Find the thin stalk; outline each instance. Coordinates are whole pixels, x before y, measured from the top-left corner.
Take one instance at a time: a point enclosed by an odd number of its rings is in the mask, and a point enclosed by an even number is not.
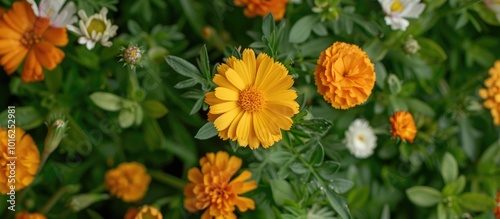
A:
[[[176,177],[166,173],[159,171],[149,171],[149,172],[153,179],[154,179],[167,185],[180,190],[183,190],[185,185],[186,185],[186,182]]]

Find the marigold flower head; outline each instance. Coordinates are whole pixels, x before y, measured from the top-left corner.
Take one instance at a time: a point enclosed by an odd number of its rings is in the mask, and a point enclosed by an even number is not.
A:
[[[495,125],[500,125],[500,68],[500,61],[496,61],[493,67],[489,69],[488,73],[489,73],[490,77],[485,80],[483,84],[487,87],[479,90],[479,95],[485,100],[483,104],[486,108],[490,110]]]
[[[358,46],[341,42],[336,42],[320,54],[314,74],[318,91],[324,98],[328,102],[336,109],[347,109],[355,106],[364,103],[370,95],[374,86],[376,76],[374,70],[374,66],[365,52],[361,50]]]
[[[40,153],[32,137],[20,128],[10,129],[0,128],[0,173],[0,193],[4,194],[11,193],[11,187],[15,185],[15,191],[21,190],[31,184],[38,170],[40,163]],[[10,176],[14,176],[15,182],[9,181]],[[11,171],[15,169],[15,173]],[[11,149],[13,145],[15,148]]]
[[[398,136],[403,140],[405,140],[411,143],[413,143],[413,141],[416,135],[417,131],[417,130],[412,114],[408,112],[402,111],[398,111],[394,113],[394,115],[390,117],[392,136],[394,139],[397,135]]]
[[[82,10],[79,11],[78,14],[80,18],[79,25],[78,27],[68,25],[68,29],[76,34],[80,35],[78,42],[81,44],[86,44],[87,50],[92,50],[96,43],[100,43],[105,47],[109,47],[113,44],[109,39],[115,36],[118,26],[112,24],[110,20],[106,18],[108,9],[104,7],[100,12],[92,15],[90,17]]]
[[[113,169],[107,171],[105,175],[105,183],[106,187],[111,194],[121,199],[126,202],[135,202],[141,200],[147,192],[148,188],[151,178],[146,169],[142,164],[135,162],[128,163],[124,163],[120,164],[117,168]]]
[[[160,211],[156,208],[152,206],[143,206],[137,213],[133,219],[163,219],[163,217]]]
[[[188,211],[193,212],[206,209],[202,215],[201,219],[220,218],[236,218],[236,215],[233,213],[236,205],[241,212],[255,209],[255,202],[250,198],[238,196],[257,188],[257,183],[253,180],[247,181],[251,176],[251,172],[246,170],[231,181],[232,176],[239,170],[242,164],[242,160],[234,155],[230,157],[228,153],[223,151],[215,153],[207,153],[200,161],[201,170],[196,167],[190,169],[188,173],[188,180],[191,182],[185,186],[184,191],[185,196],[184,205]]]
[[[22,82],[30,82],[43,80],[44,76],[42,67],[52,71],[61,62],[65,55],[63,51],[55,46],[65,46],[68,42],[66,28],[51,27],[49,18],[35,16],[30,4],[26,0],[21,2],[14,2],[11,8],[2,15],[0,19],[0,49],[0,64],[10,76],[20,65],[25,59],[21,75]]]
[[[45,216],[45,215],[38,213],[30,213],[26,211],[23,211],[23,212],[16,214],[16,219],[48,219]]]
[[[212,92],[208,92],[205,96],[205,101],[210,107],[207,120],[214,122],[215,127],[219,132],[219,137],[238,141],[239,145],[245,147],[249,145],[251,149],[256,149],[261,145],[266,149],[282,138],[281,130],[289,130],[292,125],[291,117],[298,113],[299,104],[294,100],[298,97],[296,91],[290,89],[294,82],[285,67],[262,52],[256,59],[253,49],[244,49],[242,61],[234,57],[228,58],[225,64],[220,65],[217,69],[218,73],[214,76],[213,81],[218,87]]]
[[[500,219],[500,190],[497,194],[495,201],[496,201],[496,207],[495,207],[493,212],[497,219]]]
[[[257,16],[266,16],[270,11],[273,15],[275,20],[281,20],[285,13],[288,0],[234,0],[235,5],[241,7],[247,6],[244,11],[245,16],[251,18]]]

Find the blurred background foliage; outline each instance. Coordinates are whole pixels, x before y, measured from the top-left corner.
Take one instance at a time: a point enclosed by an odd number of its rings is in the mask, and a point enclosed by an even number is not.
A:
[[[184,210],[182,188],[171,186],[185,184],[187,169],[197,165],[199,157],[210,151],[226,150],[242,158],[259,184],[258,189],[248,194],[257,204],[256,210],[240,214],[240,218],[409,218],[477,218],[495,218],[492,213],[492,200],[500,186],[500,159],[499,128],[493,125],[490,113],[482,107],[482,101],[477,93],[495,60],[500,57],[499,22],[482,1],[442,0],[423,1],[428,5],[419,19],[412,19],[407,31],[392,31],[383,20],[384,14],[378,1],[327,0],[327,6],[321,6],[320,1],[304,0],[289,1],[284,19],[275,23],[272,17],[245,18],[242,8],[235,6],[231,0],[193,0],[171,1],[152,0],[130,1],[106,0],[77,0],[77,7],[91,13],[108,6],[113,22],[120,28],[111,48],[98,46],[91,51],[76,43],[76,36],[70,34],[70,44],[64,48],[66,56],[59,68],[45,74],[45,82],[25,84],[16,76],[0,75],[0,106],[16,105],[18,124],[32,135],[41,150],[47,129],[43,122],[52,114],[63,113],[70,122],[70,131],[58,149],[50,158],[18,207],[35,211],[50,203],[56,206],[46,213],[49,218],[122,218],[128,206],[161,202],[164,218],[198,218],[199,214],[189,214]],[[179,57],[198,67],[202,79],[213,76],[215,64],[247,47],[266,53],[283,63],[294,77],[302,112],[294,117],[294,127],[284,135],[283,141],[267,150],[260,149],[253,151],[213,137],[213,131],[203,136],[198,131],[206,122],[207,106],[203,101],[204,93],[213,88],[210,80],[186,81],[188,75],[177,72],[171,67],[181,62],[164,57]],[[317,94],[313,73],[319,53],[336,41],[347,42],[361,46],[375,65],[377,79],[372,95],[364,105],[347,110],[335,110]],[[79,209],[66,207],[75,194],[104,193],[103,180],[105,171],[125,161],[139,161],[147,167],[154,178],[142,203],[126,204],[115,198],[94,203],[87,208]],[[344,133],[355,118],[367,118],[378,137],[376,153],[367,159],[356,159],[345,149]],[[93,92],[111,93],[138,104],[144,112],[142,121],[125,129],[121,124],[119,113],[103,110],[89,98]],[[391,139],[389,117],[396,110],[411,111],[419,128],[414,144]],[[140,46],[146,51],[142,66],[136,69],[140,91],[130,91],[129,68],[118,62],[120,49],[130,44]],[[411,39],[416,40],[421,48],[417,53],[408,55],[404,44]],[[7,202],[0,202],[0,214],[7,215]],[[11,7],[11,0],[1,0],[3,8]]]

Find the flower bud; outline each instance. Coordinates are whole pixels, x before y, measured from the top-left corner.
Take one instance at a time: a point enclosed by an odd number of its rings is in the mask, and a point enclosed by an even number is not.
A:
[[[411,55],[412,55],[418,52],[419,49],[420,51],[420,47],[418,41],[415,40],[411,34],[405,42],[404,42],[403,46],[403,50],[406,54]]]
[[[392,94],[396,95],[397,94],[401,91],[402,87],[401,83],[399,79],[396,75],[392,74],[390,74],[387,78],[387,84],[391,93]]]
[[[45,139],[45,147],[44,149],[45,153],[52,153],[59,145],[62,139],[66,136],[66,132],[69,127],[68,126],[68,122],[64,120],[64,116],[55,116],[50,120],[48,124],[48,132]],[[63,117],[61,118],[56,118],[58,117]]]
[[[127,65],[129,65],[131,69],[135,68],[136,65],[141,65],[140,63],[142,59],[142,55],[144,52],[145,51],[136,46],[129,45],[127,48],[122,48],[122,54],[119,56],[123,57],[119,60],[124,62],[124,66]]]

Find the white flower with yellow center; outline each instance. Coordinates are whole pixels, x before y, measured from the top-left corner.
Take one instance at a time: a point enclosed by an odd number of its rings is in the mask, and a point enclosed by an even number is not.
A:
[[[500,21],[500,0],[484,0],[484,4],[491,10],[495,13],[498,21]]]
[[[88,17],[85,12],[86,11],[80,10],[78,14],[80,18],[79,24],[79,28],[72,26],[68,26],[69,30],[74,32],[80,36],[78,40],[79,44],[86,44],[87,49],[92,50],[96,43],[100,42],[104,47],[110,47],[112,44],[112,42],[108,40],[115,35],[118,28],[118,26],[112,24],[110,20],[106,17],[108,10],[107,8],[102,8],[100,12]]]
[[[345,141],[348,149],[355,157],[360,158],[366,158],[372,155],[376,146],[377,138],[369,124],[367,120],[361,119],[357,119],[351,123],[348,129],[345,133]]]
[[[38,17],[46,17],[50,19],[50,25],[53,27],[65,27],[74,23],[77,21],[77,17],[75,16],[76,10],[76,5],[72,2],[67,3],[64,8],[61,7],[65,4],[66,0],[42,0],[38,6],[34,0],[27,0],[27,2],[31,4],[34,14]]]
[[[382,8],[386,15],[385,18],[386,25],[390,25],[393,30],[401,30],[405,31],[409,24],[409,22],[406,18],[418,18],[425,8],[425,4],[420,2],[420,0],[378,0],[382,7]]]

